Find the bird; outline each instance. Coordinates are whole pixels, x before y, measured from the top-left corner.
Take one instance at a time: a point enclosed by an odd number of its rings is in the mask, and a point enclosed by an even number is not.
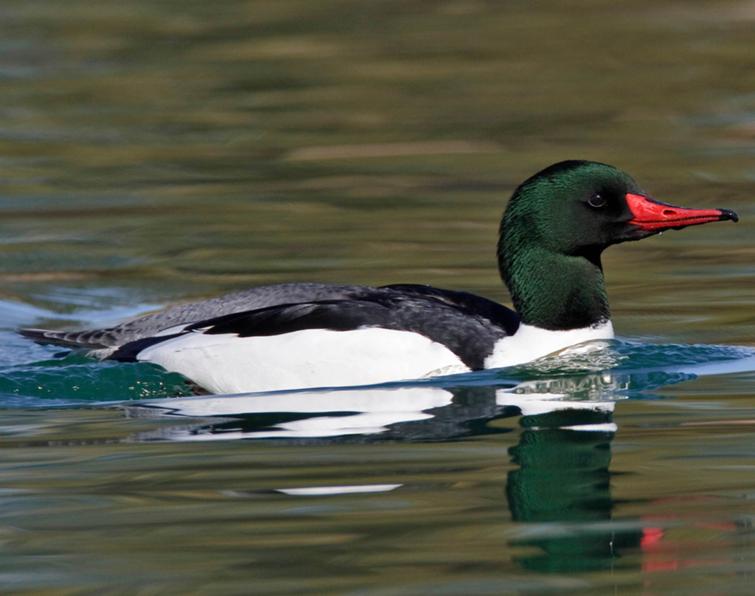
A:
[[[227,394],[309,388],[365,385],[525,364],[578,344],[614,337],[601,260],[602,251],[615,244],[638,240],[673,229],[726,220],[738,222],[738,215],[730,209],[695,209],[676,206],[651,198],[628,173],[605,163],[569,159],[549,166],[523,181],[512,193],[501,220],[497,250],[498,269],[511,297],[513,309],[475,294],[418,284],[395,284],[376,287],[314,283],[287,283],[257,287],[198,302],[178,305],[107,328],[78,331],[59,331],[29,328],[18,331],[34,341],[85,350],[92,356],[104,360],[152,363],[182,375],[208,393]]]

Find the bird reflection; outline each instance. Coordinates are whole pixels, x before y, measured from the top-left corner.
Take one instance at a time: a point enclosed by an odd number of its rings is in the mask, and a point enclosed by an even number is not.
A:
[[[611,444],[617,431],[613,413],[617,403],[626,398],[652,398],[651,390],[695,377],[679,367],[670,369],[596,371],[577,375],[571,370],[528,371],[517,378],[515,369],[509,377],[454,377],[387,386],[152,400],[124,405],[128,415],[157,417],[174,423],[132,436],[131,441],[283,440],[288,443],[345,444],[349,443],[443,441],[495,433],[507,433],[519,439],[508,451],[512,468],[506,476],[505,495],[517,535],[508,541],[516,562],[529,571],[561,573],[596,571],[612,568],[623,553],[654,548],[662,536],[661,528],[644,528],[639,520],[615,519],[611,484]],[[290,496],[361,494],[401,491],[405,484],[351,484],[341,485],[275,489]]]
[[[225,397],[213,396],[198,398],[158,400],[127,407],[128,414],[140,416],[161,414],[171,416],[202,418],[202,422],[165,428],[140,434],[134,438],[139,441],[160,440],[196,441],[238,439],[285,439],[289,441],[322,443],[371,442],[391,440],[416,441],[449,440],[465,436],[505,432],[512,429],[488,427],[489,421],[519,415],[520,409],[497,403],[495,387],[475,387],[443,388],[423,386],[380,389],[339,390]]]
[[[512,519],[520,524],[520,535],[510,543],[515,550],[526,547],[516,559],[524,568],[545,572],[599,570],[612,566],[621,549],[640,544],[640,529],[624,529],[611,522],[614,503],[611,494],[611,443],[617,430],[613,418],[615,404],[638,386],[636,377],[602,372],[583,376],[499,383],[494,386],[443,386],[423,385],[229,396],[214,396],[150,401],[128,409],[132,415],[167,415],[176,419],[191,417],[196,421],[141,434],[133,439],[141,441],[163,440],[276,439],[299,443],[345,443],[385,441],[448,441],[462,437],[515,431],[517,417],[522,428],[518,443],[508,450],[514,468],[508,473],[505,492]],[[678,379],[649,377],[642,380],[642,389]]]
[[[421,384],[225,396],[215,395],[188,398],[149,400],[124,406],[131,416],[167,416],[176,420],[198,419],[193,423],[186,423],[138,435],[136,440],[299,439],[331,442],[397,440],[451,440],[459,437],[510,431],[515,426],[491,425],[491,421],[544,412],[567,410],[600,410],[613,406],[614,400],[625,398],[623,393],[629,386],[628,376],[602,373],[569,378],[541,379],[522,382],[506,381],[480,386]]]
[[[542,572],[560,572],[598,570],[612,567],[622,548],[639,545],[642,531],[636,528],[622,528],[611,523],[613,506],[610,481],[611,443],[614,437],[613,408],[569,408],[522,417],[521,424],[524,428],[518,444],[509,450],[511,462],[518,467],[507,474],[506,493],[513,521],[526,523],[521,537],[513,541],[514,546],[537,547],[516,559],[525,568]]]

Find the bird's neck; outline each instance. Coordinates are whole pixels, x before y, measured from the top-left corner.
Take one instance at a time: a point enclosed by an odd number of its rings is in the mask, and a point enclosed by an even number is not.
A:
[[[610,313],[600,259],[600,251],[582,256],[565,255],[553,252],[535,242],[523,241],[512,247],[502,237],[499,247],[499,265],[502,277],[509,289],[514,305],[524,324],[548,330],[571,330],[598,326],[610,320]]]

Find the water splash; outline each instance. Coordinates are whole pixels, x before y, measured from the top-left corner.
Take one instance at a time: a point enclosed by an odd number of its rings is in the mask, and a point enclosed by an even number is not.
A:
[[[57,358],[51,358],[26,364],[0,368],[0,407],[26,407],[60,405],[79,405],[96,401],[117,401],[172,396],[186,396],[192,394],[191,387],[181,375],[167,372],[153,365],[140,363],[98,362],[79,354],[70,354]]]

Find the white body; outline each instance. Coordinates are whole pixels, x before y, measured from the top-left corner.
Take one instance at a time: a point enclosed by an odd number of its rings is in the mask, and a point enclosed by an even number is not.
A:
[[[216,393],[235,393],[316,387],[362,385],[417,378],[441,373],[470,371],[460,359],[445,346],[416,333],[376,328],[368,328],[342,332],[320,329],[303,330],[273,336],[241,337],[232,334],[214,335],[194,332],[148,347],[137,355],[138,360],[159,364],[168,370],[182,374],[207,390]]]
[[[496,342],[493,352],[485,359],[485,368],[498,368],[519,365],[556,353],[568,347],[596,340],[614,339],[614,332],[611,320],[597,326],[563,331],[554,331],[524,324],[520,325],[516,333],[512,336],[507,336]]]
[[[178,372],[212,393],[239,393],[322,387],[364,385],[464,372],[471,370],[453,352],[443,345],[417,333],[377,328],[366,328],[347,331],[312,329],[270,336],[240,337],[233,334],[212,335],[196,331],[150,346],[137,355],[138,360],[157,364],[172,372]],[[516,334],[499,340],[485,362],[485,368],[499,368],[528,362],[552,354],[572,345],[594,340],[614,338],[612,324],[608,322],[598,327],[565,331],[550,331],[522,324]]]

